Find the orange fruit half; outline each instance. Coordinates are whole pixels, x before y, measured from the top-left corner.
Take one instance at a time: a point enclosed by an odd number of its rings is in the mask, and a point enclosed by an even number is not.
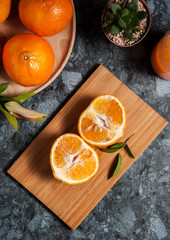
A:
[[[114,96],[110,95],[103,95],[94,99],[81,115],[78,122],[78,128],[80,136],[88,143],[99,147],[106,147],[113,144],[119,139],[122,137],[125,129],[126,121],[126,116],[125,109],[123,105],[119,99]]]
[[[75,184],[80,184],[85,182],[92,178],[96,173],[99,167],[99,161],[97,153],[95,152],[93,148],[86,144],[82,138],[75,134],[68,133],[63,135],[62,135],[53,143],[50,154],[50,162],[54,177],[59,180],[60,180],[65,183],[74,185]]]

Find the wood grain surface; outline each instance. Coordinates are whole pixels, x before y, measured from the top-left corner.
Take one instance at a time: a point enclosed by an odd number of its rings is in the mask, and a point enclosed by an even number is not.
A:
[[[7,172],[12,176],[34,195],[69,226],[75,230],[77,227],[109,190],[120,178],[133,163],[163,129],[167,125],[167,121],[164,119],[141,99],[110,72],[101,65],[97,69],[58,113],[48,125],[36,138]],[[135,134],[129,141],[129,145],[135,155],[135,159],[129,158],[125,151],[121,150],[123,161],[121,171],[112,179],[108,180],[109,172],[113,165],[116,153],[110,154],[97,151],[100,161],[99,171],[90,181],[76,186],[71,186],[63,183],[55,179],[50,168],[49,155],[51,146],[55,139],[61,134],[70,132],[77,133],[77,122],[81,113],[95,97],[102,94],[112,94],[119,98],[125,106],[127,117],[127,124],[124,136],[121,140],[122,142],[134,132]],[[149,160],[154,161],[154,159]]]
[[[9,83],[8,89],[3,93],[9,96],[16,96],[22,93],[29,92],[33,92],[37,93],[41,91],[47,87],[50,83],[52,83],[61,72],[66,64],[69,58],[74,44],[76,29],[76,25],[75,10],[74,13],[73,18],[72,20],[68,27],[61,32],[53,36],[49,37],[44,37],[50,44],[53,50],[55,57],[55,61],[54,65],[53,70],[47,82],[42,85],[31,87],[24,87],[10,80],[2,64],[0,64],[0,84]],[[0,43],[3,45],[11,38],[17,34],[24,33],[30,33],[30,32],[21,22],[18,12],[18,1],[14,1],[16,2],[14,5],[10,15],[7,19],[6,21],[1,24],[0,25]]]

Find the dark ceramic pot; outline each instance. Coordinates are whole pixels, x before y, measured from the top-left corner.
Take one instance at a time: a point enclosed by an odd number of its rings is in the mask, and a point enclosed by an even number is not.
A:
[[[132,44],[128,45],[120,45],[111,40],[108,36],[108,35],[103,28],[102,26],[102,29],[103,31],[108,40],[114,44],[120,47],[131,47],[137,44],[143,40],[145,38],[149,31],[151,24],[151,14],[148,6],[143,0],[139,0],[144,6],[144,7],[146,10],[148,14],[147,19],[148,19],[147,28],[145,32],[140,39]],[[116,1],[112,0],[111,1],[110,0],[106,6],[103,11],[101,20],[101,24],[103,24],[103,22],[105,14],[106,11],[111,2],[115,2]]]

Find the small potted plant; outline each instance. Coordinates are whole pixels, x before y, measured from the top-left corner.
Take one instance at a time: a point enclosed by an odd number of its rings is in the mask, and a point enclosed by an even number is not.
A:
[[[104,10],[102,16],[102,28],[104,33],[109,40],[116,45],[123,47],[128,47],[133,46],[140,42],[147,34],[150,28],[151,22],[151,15],[148,7],[146,3],[142,0],[111,0],[107,5]]]

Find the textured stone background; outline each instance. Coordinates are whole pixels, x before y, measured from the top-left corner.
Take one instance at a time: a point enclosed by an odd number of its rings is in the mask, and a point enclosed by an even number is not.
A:
[[[170,82],[160,79],[153,71],[150,62],[150,57],[151,51],[156,42],[163,36],[170,27],[170,0],[147,0],[152,16],[152,23],[150,31],[146,39],[136,46],[128,49],[119,48],[113,45],[106,39],[101,30],[100,23],[101,12],[107,1],[103,0],[74,0],[77,17],[77,31],[75,45],[69,61],[61,74],[50,86],[40,93],[25,102],[24,106],[41,112],[45,112],[49,114],[44,122],[34,123],[19,121],[19,129],[17,133],[15,131],[6,120],[4,116],[0,113],[0,239],[22,239],[26,240],[39,239],[43,240],[52,239],[66,240],[87,239],[93,240],[104,239],[112,240],[117,239],[126,240],[151,240],[170,239],[170,206],[168,206],[169,176],[169,161],[170,157],[168,153],[170,142],[168,125],[160,134],[95,208],[75,231],[71,230],[59,219],[31,194],[7,174],[7,170],[27,147],[50,121],[73,94],[79,86],[83,83],[99,64],[102,64],[112,72],[124,83],[166,119],[169,120],[168,102],[170,94]]]

